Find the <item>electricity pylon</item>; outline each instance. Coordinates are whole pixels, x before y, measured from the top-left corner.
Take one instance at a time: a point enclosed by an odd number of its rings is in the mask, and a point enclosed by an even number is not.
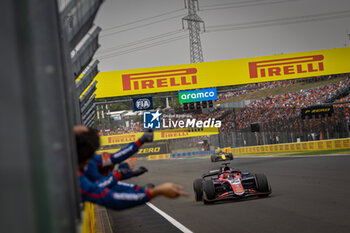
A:
[[[200,35],[201,27],[201,23],[203,26],[203,31],[205,31],[205,25],[203,20],[196,14],[197,10],[199,10],[198,0],[187,0],[188,11],[188,15],[183,18],[182,19],[183,29],[184,27],[184,21],[187,21],[188,31],[189,29],[190,49],[190,62],[193,63],[198,63],[203,62],[203,53],[201,45]],[[186,0],[185,1],[185,8],[186,6]]]

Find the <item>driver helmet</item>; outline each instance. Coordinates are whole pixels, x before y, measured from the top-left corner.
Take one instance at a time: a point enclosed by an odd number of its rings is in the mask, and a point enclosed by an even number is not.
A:
[[[227,179],[230,177],[230,172],[229,171],[225,171],[223,174],[223,176],[226,180]]]

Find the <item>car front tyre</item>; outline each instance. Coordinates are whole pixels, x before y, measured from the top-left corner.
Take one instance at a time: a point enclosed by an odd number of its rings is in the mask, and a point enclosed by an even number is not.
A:
[[[202,201],[203,197],[202,179],[198,179],[194,180],[193,184],[193,188],[195,193],[195,200],[198,201]]]
[[[204,200],[203,198],[205,204],[206,204],[206,200],[210,200],[214,199],[216,195],[215,192],[215,187],[212,181],[210,180],[205,180],[203,183],[203,192],[205,196]]]
[[[271,188],[269,183],[265,174],[255,174],[255,178],[256,182],[257,191],[266,193],[268,194],[264,194],[258,196],[260,197],[266,197],[271,194]]]

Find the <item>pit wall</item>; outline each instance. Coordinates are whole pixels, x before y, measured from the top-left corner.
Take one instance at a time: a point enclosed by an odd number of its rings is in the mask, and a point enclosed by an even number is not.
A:
[[[94,233],[96,232],[96,228],[95,223],[96,223],[95,216],[94,208],[94,204],[89,202],[85,202],[84,205],[83,219],[81,231],[79,232],[84,233]]]

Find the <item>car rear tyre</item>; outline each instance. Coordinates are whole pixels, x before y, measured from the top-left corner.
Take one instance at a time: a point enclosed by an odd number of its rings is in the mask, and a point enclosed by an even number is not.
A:
[[[202,185],[203,185],[203,192],[207,200],[210,200],[215,198],[215,188],[213,182],[210,180],[205,180]],[[203,198],[204,202],[205,204],[206,202],[205,198],[204,200]]]
[[[198,201],[202,201],[203,193],[202,183],[202,179],[196,179],[196,181],[195,179],[193,183],[193,187],[195,194],[195,200]]]
[[[211,162],[216,162],[216,156],[215,155],[211,155]]]
[[[258,196],[260,197],[268,197],[266,196],[270,195],[271,191],[270,185],[265,174],[255,174],[256,183],[257,189],[257,191],[266,193],[268,194],[264,194]]]

